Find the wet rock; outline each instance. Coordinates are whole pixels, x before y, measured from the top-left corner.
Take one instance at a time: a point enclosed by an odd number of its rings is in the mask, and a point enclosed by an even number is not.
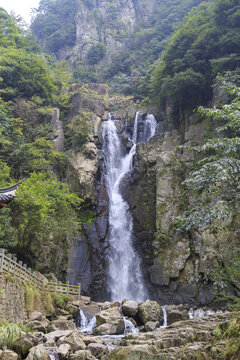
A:
[[[40,321],[40,322],[45,319],[44,315],[40,312],[34,311],[36,312],[31,312],[29,315],[29,320],[34,321]]]
[[[127,316],[131,317],[132,315],[133,317],[137,314],[138,310],[138,303],[135,301],[129,300],[125,302],[124,302],[122,306],[122,310],[124,315]]]
[[[50,338],[43,344],[47,347],[56,347],[56,342],[51,338]]]
[[[146,302],[139,305],[139,308],[138,315],[143,324],[145,324],[150,321],[160,321],[160,323],[163,319],[163,312],[161,307],[157,302],[148,300]]]
[[[58,353],[60,360],[66,360],[64,359],[68,358],[69,355],[71,350],[71,346],[68,344],[61,344],[58,349]]]
[[[56,341],[60,338],[62,337],[71,335],[74,332],[71,330],[58,330],[54,331],[44,335],[44,341],[49,341],[47,340],[54,339],[52,340]]]
[[[31,329],[35,331],[37,331],[45,333],[47,332],[47,328],[49,324],[49,321],[43,321],[41,322],[36,320],[34,321],[29,321],[27,324],[27,326]]]
[[[109,352],[108,347],[106,345],[94,343],[90,343],[88,346],[88,350],[90,350],[92,355],[99,359],[104,355],[107,355]]]
[[[188,312],[182,305],[178,306],[172,305],[174,306],[167,306],[166,310],[167,312],[167,321],[168,325],[169,325],[182,320],[187,320],[188,318]]]
[[[154,331],[158,326],[159,328],[159,322],[156,322],[150,321],[146,323],[145,326],[145,328],[144,326],[146,332],[150,331]]]
[[[93,336],[95,337],[89,336],[84,336],[82,339],[86,345],[90,345],[88,344],[93,343],[103,344],[103,340],[99,337]]]
[[[18,354],[13,351],[9,350],[4,350],[6,351],[1,352],[0,357],[1,360],[17,360],[19,359]]]
[[[81,350],[83,351],[78,351],[73,354],[70,355],[69,359],[72,360],[92,360],[96,359],[94,357],[89,350]]]
[[[161,359],[158,355],[151,352],[151,347],[150,349],[148,345],[137,345],[133,346],[129,346],[115,349],[110,353],[109,360],[157,360]],[[175,360],[175,358],[166,358],[166,360]]]
[[[122,317],[119,311],[118,307],[114,307],[102,311],[96,315],[97,326],[99,326],[106,323],[113,324],[122,320]]]
[[[83,335],[78,331],[74,331],[76,332],[72,332],[70,335],[61,337],[57,342],[58,347],[59,346],[63,344],[69,344],[74,352],[80,350],[85,350],[86,348],[86,346],[83,340]]]
[[[76,326],[72,321],[59,319],[51,322],[51,323],[48,327],[48,331],[51,332],[58,330],[76,330]]]
[[[92,305],[82,306],[81,305],[81,310],[82,310],[85,316],[87,316],[88,319],[90,319],[95,316],[96,316],[97,313],[99,313],[100,309],[98,305],[96,304],[90,304]]]
[[[105,323],[97,327],[93,330],[93,334],[96,335],[114,335],[123,334],[124,332],[125,324],[124,326],[124,322],[121,318],[116,324],[113,324]]]
[[[14,342],[13,346],[13,350],[17,352],[20,356],[25,358],[29,352],[30,349],[38,344],[39,339],[30,333],[26,333],[28,334],[24,334]]]
[[[46,349],[41,344],[37,346],[32,348],[26,359],[27,360],[51,360],[49,355]]]

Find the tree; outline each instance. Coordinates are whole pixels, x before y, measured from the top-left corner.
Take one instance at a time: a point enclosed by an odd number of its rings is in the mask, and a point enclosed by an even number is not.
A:
[[[91,65],[95,65],[98,63],[105,57],[107,49],[106,50],[106,45],[100,42],[97,43],[91,46],[88,52],[87,59],[88,57],[88,63]]]
[[[204,226],[212,224],[217,221],[222,221],[225,219],[233,218],[240,215],[240,189],[239,185],[240,181],[240,94],[240,88],[232,84],[226,84],[226,80],[222,79],[222,85],[228,88],[231,94],[234,98],[231,103],[225,105],[220,108],[208,108],[200,107],[198,111],[202,114],[223,123],[224,124],[216,129],[220,136],[208,140],[204,145],[189,148],[197,153],[206,155],[198,161],[197,169],[189,175],[189,176],[183,183],[190,197],[191,201],[190,209],[186,210],[183,217],[178,218],[179,230],[188,231],[192,229],[202,229]]]

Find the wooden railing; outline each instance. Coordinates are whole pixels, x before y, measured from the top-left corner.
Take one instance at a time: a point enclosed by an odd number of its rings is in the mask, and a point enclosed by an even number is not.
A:
[[[13,276],[21,279],[25,281],[29,284],[38,289],[42,291],[56,293],[67,294],[71,295],[80,296],[81,288],[80,284],[77,286],[68,284],[63,284],[60,282],[49,282],[43,275],[38,272],[32,272],[31,268],[27,268],[27,265],[22,263],[22,261],[17,261],[17,258],[12,256],[12,254],[5,254],[5,250],[0,248],[0,270],[1,270]]]

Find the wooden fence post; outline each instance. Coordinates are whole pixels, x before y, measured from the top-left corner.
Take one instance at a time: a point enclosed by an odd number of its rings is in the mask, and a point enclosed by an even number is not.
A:
[[[4,254],[5,250],[2,248],[0,248],[0,270],[4,269],[3,268]]]
[[[79,298],[81,295],[81,285],[82,284],[78,283],[79,289]]]

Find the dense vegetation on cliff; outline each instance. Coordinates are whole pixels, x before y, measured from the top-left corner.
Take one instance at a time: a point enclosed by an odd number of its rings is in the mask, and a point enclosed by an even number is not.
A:
[[[41,0],[37,9],[35,9],[35,17],[31,25],[32,30],[41,45],[46,51],[50,53],[57,54],[59,50],[63,49],[67,46],[74,46],[76,39],[76,30],[75,19],[77,8],[77,0],[60,0],[56,1],[50,0]]]
[[[191,111],[198,105],[206,104],[212,97],[212,90],[213,80],[218,73],[223,73],[228,70],[232,71],[239,67],[240,53],[240,17],[239,2],[236,0],[218,0],[212,4],[208,2],[204,2],[198,7],[192,10],[179,28],[174,34],[154,70],[152,81],[153,95],[160,106],[170,105],[171,112],[176,121],[184,118],[184,113],[189,110]]]
[[[81,201],[76,194],[71,193],[67,185],[60,182],[64,177],[67,161],[66,155],[55,150],[51,137],[50,124],[52,107],[61,104],[63,99],[61,94],[66,84],[67,74],[60,64],[54,64],[37,47],[31,35],[20,28],[14,19],[1,8],[0,13],[0,80],[0,186],[4,187],[24,177],[28,178],[19,190],[17,199],[8,207],[2,210],[0,216],[0,245],[15,253],[29,265],[46,272],[56,269],[58,274],[63,274],[65,270],[60,263],[66,255],[68,237],[79,230],[79,221],[77,214]],[[60,246],[62,255],[60,259],[56,257],[56,250]]]

